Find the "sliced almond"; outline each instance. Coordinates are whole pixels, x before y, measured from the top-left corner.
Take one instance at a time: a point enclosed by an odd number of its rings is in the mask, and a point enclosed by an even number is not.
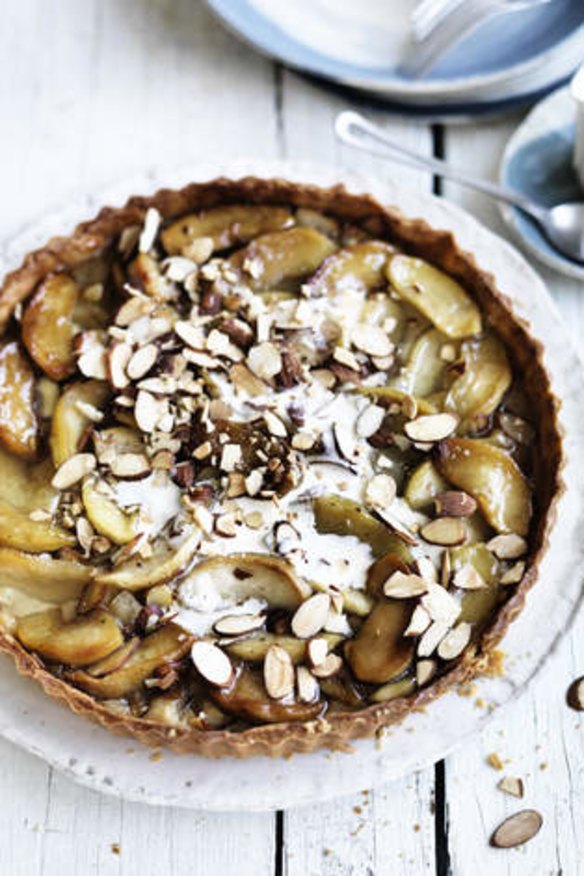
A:
[[[526,554],[528,546],[526,540],[521,536],[514,533],[499,534],[487,542],[487,548],[500,559],[516,559]]]
[[[220,467],[224,472],[233,472],[242,459],[242,450],[240,445],[231,443],[223,445],[220,463]]]
[[[63,463],[58,469],[51,482],[53,487],[59,490],[64,490],[68,489],[79,482],[88,474],[95,469],[97,462],[95,456],[89,453],[79,453],[72,456]]]
[[[319,685],[317,680],[307,667],[299,666],[296,671],[296,682],[298,695],[298,699],[302,702],[307,703],[312,703],[318,700],[320,693]]]
[[[478,506],[476,500],[468,494],[462,491],[450,490],[437,495],[434,500],[436,512],[437,516],[466,517],[470,516],[476,512]]]
[[[223,537],[231,538],[236,536],[237,532],[237,523],[234,514],[226,513],[216,518],[215,525],[215,529],[217,533]]]
[[[145,376],[151,369],[154,365],[158,357],[158,347],[154,344],[147,344],[135,351],[129,360],[126,369],[126,373],[131,380],[138,380]]]
[[[584,711],[584,676],[575,680],[568,689],[567,698],[568,705],[572,708],[578,711]]]
[[[342,658],[338,655],[330,653],[323,662],[313,667],[312,672],[318,678],[328,678],[336,674],[342,668],[343,662]]]
[[[467,590],[475,590],[482,589],[488,586],[484,578],[471,563],[466,563],[457,570],[453,578],[453,583],[456,588]]]
[[[210,683],[218,687],[225,687],[229,685],[233,678],[233,667],[229,658],[220,648],[210,642],[204,641],[199,641],[194,643],[191,649],[191,657],[197,671]]]
[[[449,546],[456,546],[462,544],[466,538],[466,529],[461,519],[454,517],[440,517],[426,524],[420,529],[420,533],[423,539],[429,543],[438,545]]]
[[[459,421],[457,415],[446,413],[430,414],[421,416],[405,424],[404,429],[405,433],[410,440],[423,443],[433,443],[444,439],[450,436],[456,429]]]
[[[416,637],[422,635],[428,628],[432,622],[431,617],[423,606],[417,605],[413,612],[408,626],[403,633],[404,637]]]
[[[449,625],[439,621],[435,621],[431,625],[423,634],[418,644],[417,652],[419,657],[430,657],[434,652],[443,638],[448,633]]]
[[[437,652],[439,657],[444,660],[451,660],[456,658],[464,651],[470,640],[472,629],[471,624],[465,622],[461,622],[455,627],[443,638],[438,646]]]
[[[183,342],[189,347],[197,351],[201,351],[205,349],[206,343],[205,333],[202,327],[196,326],[189,322],[184,320],[178,320],[174,325],[174,331]]]
[[[125,388],[131,383],[126,370],[132,355],[132,347],[124,341],[113,345],[108,351],[106,357],[109,381],[114,388],[120,390]]]
[[[397,486],[393,477],[388,474],[378,474],[369,480],[366,487],[365,496],[367,502],[375,507],[386,508],[392,503],[396,496],[397,490]]]
[[[309,660],[313,667],[323,663],[327,656],[328,652],[328,643],[326,639],[322,638],[316,638],[309,641],[307,647],[307,653]]]
[[[121,453],[112,460],[110,467],[112,474],[121,479],[137,480],[145,477],[151,472],[151,466],[149,460],[144,454],[138,453]]]
[[[386,414],[386,410],[382,407],[374,404],[368,404],[360,414],[356,422],[356,432],[359,437],[365,438],[369,438],[378,431],[382,424]]]
[[[146,212],[143,227],[138,242],[138,248],[141,253],[147,253],[153,247],[161,221],[161,216],[158,210],[153,207],[149,207]]]
[[[429,584],[437,583],[438,579],[438,571],[434,563],[429,557],[421,556],[416,559],[416,563],[419,575]]]
[[[325,593],[318,593],[311,596],[301,604],[292,617],[291,628],[295,636],[302,639],[308,639],[317,635],[326,623],[330,607],[330,596]]]
[[[276,347],[271,342],[265,342],[250,348],[247,358],[247,364],[250,370],[258,377],[263,380],[269,380],[279,373],[282,368],[282,356]]]
[[[456,601],[445,588],[438,584],[431,584],[427,586],[428,592],[421,598],[421,603],[432,619],[433,621],[442,622],[448,626],[452,626],[458,617],[461,610],[459,602]]]
[[[158,399],[149,392],[143,389],[138,392],[134,409],[134,415],[138,426],[141,431],[147,433],[152,433],[156,428],[168,409],[168,402],[164,399]]]
[[[508,776],[504,776],[498,783],[496,787],[503,792],[511,796],[522,799],[524,795],[524,784],[521,778]]]
[[[263,415],[264,421],[271,435],[278,437],[287,437],[288,433],[285,425],[279,417],[267,410]]]
[[[500,579],[500,584],[505,586],[510,585],[514,585],[520,582],[525,572],[526,565],[525,561],[519,560],[503,573]]]
[[[436,661],[431,659],[424,659],[419,661],[416,666],[416,681],[418,686],[421,687],[433,678],[437,669]]]
[[[337,345],[333,353],[333,359],[351,370],[358,372],[360,371],[360,365],[358,359],[350,351],[343,347]]]
[[[526,809],[511,816],[501,823],[491,836],[490,841],[491,845],[498,848],[514,848],[527,842],[533,838],[539,831],[543,823],[542,815],[534,809]]]
[[[387,597],[399,599],[410,598],[427,593],[429,585],[421,576],[413,574],[404,573],[400,571],[396,571],[386,580],[383,586],[383,592]]]
[[[264,661],[264,682],[268,695],[273,699],[280,699],[292,695],[294,691],[295,674],[293,661],[287,651],[279,645],[271,645],[268,649]]]
[[[387,357],[393,352],[393,345],[385,331],[381,327],[359,322],[353,329],[351,333],[351,340],[355,347],[368,355],[376,357]]]
[[[262,628],[265,622],[265,616],[257,614],[241,614],[237,615],[228,615],[215,622],[214,627],[214,631],[221,636],[238,636],[250,633]]]
[[[352,463],[356,461],[359,453],[359,443],[354,431],[352,424],[340,421],[336,421],[333,425],[333,432],[336,446],[340,456],[348,462]]]

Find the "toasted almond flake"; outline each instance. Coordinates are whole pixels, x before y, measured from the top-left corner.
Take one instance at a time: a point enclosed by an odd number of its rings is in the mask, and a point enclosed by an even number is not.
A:
[[[440,572],[440,582],[443,587],[447,588],[449,584],[452,570],[452,564],[450,554],[448,550],[445,550],[442,555],[441,567]]]
[[[197,504],[191,511],[191,516],[193,521],[203,533],[209,535],[212,533],[214,524],[214,518],[210,511],[201,504]]]
[[[443,361],[450,363],[455,361],[456,357],[456,347],[452,344],[444,344],[441,348],[440,352],[440,356]]]
[[[464,651],[470,640],[472,629],[471,624],[465,622],[461,622],[446,634],[438,646],[437,653],[440,658],[446,660],[451,660],[457,657]]]
[[[519,560],[503,573],[500,579],[500,584],[505,586],[510,585],[514,585],[520,582],[525,572],[526,565],[525,561]]]
[[[121,453],[114,458],[110,464],[110,469],[115,476],[122,479],[139,479],[147,476],[151,470],[151,466],[146,456],[140,453]]]
[[[226,472],[231,472],[235,470],[236,466],[240,464],[242,459],[242,451],[240,445],[231,443],[228,443],[223,446],[220,464],[221,469]]]
[[[263,418],[269,432],[276,437],[287,437],[287,430],[285,425],[279,417],[269,411],[264,411]]]
[[[299,638],[304,639],[308,639],[316,636],[324,626],[326,622],[330,606],[330,595],[323,593],[318,593],[313,595],[303,602],[296,611],[292,618],[291,627],[293,634]]]
[[[430,616],[423,606],[417,605],[412,613],[409,624],[403,634],[406,637],[416,637],[422,635],[428,628],[432,622]]]
[[[130,358],[126,368],[126,373],[131,380],[138,380],[146,375],[154,365],[158,357],[158,348],[153,344],[148,344],[137,350]]]
[[[428,586],[428,592],[421,598],[421,603],[431,617],[433,621],[444,622],[448,627],[452,626],[458,617],[461,611],[460,604],[450,594],[445,588],[438,584],[432,584]]]
[[[368,355],[378,357],[385,357],[390,355],[393,350],[393,345],[385,331],[381,327],[359,322],[353,329],[351,333],[351,341],[358,349]]]
[[[401,409],[404,416],[410,420],[414,420],[417,415],[418,411],[418,402],[414,397],[410,395],[406,395],[402,402]]]
[[[570,686],[567,693],[567,702],[570,707],[578,711],[584,711],[584,676],[575,680]]]
[[[257,469],[253,469],[245,479],[245,485],[247,494],[251,497],[256,496],[262,488],[263,484],[263,475],[261,471]]]
[[[234,515],[228,513],[218,516],[215,522],[215,529],[218,534],[224,537],[234,537],[237,533],[237,523]]]
[[[422,415],[404,425],[404,432],[410,440],[417,442],[433,443],[446,438],[452,434],[456,429],[459,421],[457,415],[446,413],[434,414]]]
[[[244,520],[245,524],[250,528],[256,530],[262,528],[264,521],[263,515],[258,511],[254,511],[245,515]]]
[[[190,274],[197,271],[197,265],[193,260],[180,256],[173,256],[164,260],[162,267],[167,278],[173,281],[181,283],[185,281]]]
[[[78,399],[75,404],[76,409],[91,421],[96,423],[101,422],[104,418],[104,413],[93,405],[80,399]]]
[[[233,676],[233,668],[229,657],[218,647],[210,642],[204,641],[196,641],[191,648],[191,658],[194,665],[198,672],[210,683],[218,687],[223,687],[227,686],[231,683]]]
[[[342,668],[343,662],[342,658],[338,655],[331,653],[330,652],[323,662],[313,667],[312,672],[317,678],[327,678],[333,676]]]
[[[92,543],[95,533],[93,528],[89,522],[85,517],[78,517],[76,521],[75,528],[77,539],[84,552],[85,556],[89,556],[91,551]]]
[[[207,458],[211,455],[212,451],[212,445],[210,441],[206,441],[199,445],[193,450],[192,455],[195,459],[202,460]]]
[[[256,326],[256,340],[258,344],[265,342],[269,340],[273,321],[273,316],[269,313],[261,313],[257,315]]]
[[[504,776],[498,783],[496,787],[504,793],[517,798],[523,798],[524,794],[524,785],[522,779],[518,777]]]
[[[260,344],[252,347],[249,351],[247,358],[247,364],[250,370],[258,377],[263,380],[269,380],[278,374],[282,368],[282,357],[278,349],[271,342],[264,342]]]
[[[409,574],[399,571],[395,571],[385,582],[383,586],[383,592],[387,597],[399,599],[405,598],[409,598],[427,593],[429,585],[421,576],[413,574]]]
[[[123,342],[114,344],[108,351],[107,356],[108,377],[113,387],[117,389],[124,389],[129,385],[130,380],[126,372],[127,366],[132,356],[132,349],[130,345]]]
[[[430,657],[436,649],[441,641],[448,632],[450,626],[444,622],[434,621],[431,625],[424,633],[419,641],[417,652],[419,657]]]
[[[486,582],[482,576],[471,563],[466,563],[456,571],[453,579],[453,583],[456,588],[467,590],[475,590],[487,588]]]
[[[213,254],[214,246],[213,238],[207,236],[203,236],[190,241],[183,249],[183,255],[190,259],[198,265],[200,265],[208,261]]]
[[[499,848],[514,848],[527,842],[533,838],[539,831],[543,823],[542,815],[534,809],[527,809],[516,813],[503,821],[491,836],[490,841],[491,846]]]
[[[141,431],[147,433],[153,432],[168,409],[168,404],[166,400],[162,399],[156,399],[152,394],[145,390],[141,389],[138,393],[134,409],[134,415],[138,426]]]
[[[381,371],[386,371],[390,369],[395,361],[395,357],[392,355],[384,357],[372,357],[372,363],[376,370]]]
[[[499,414],[499,422],[501,427],[506,434],[515,441],[520,444],[528,446],[532,444],[535,437],[535,431],[532,425],[525,420],[517,416],[504,412]]]
[[[263,671],[265,688],[270,698],[279,699],[292,695],[294,691],[295,672],[292,660],[288,652],[278,645],[271,645],[265,654]]]
[[[139,237],[138,248],[141,253],[145,253],[149,252],[154,244],[160,226],[161,216],[157,209],[153,207],[148,207],[144,220],[143,228]]]
[[[517,559],[527,553],[527,543],[524,538],[514,533],[502,534],[496,536],[489,541],[486,546],[493,553],[500,559]]]
[[[66,490],[77,483],[95,469],[97,462],[96,457],[90,453],[79,453],[72,456],[61,465],[57,470],[51,482],[54,488],[60,490]]]
[[[265,622],[265,616],[257,614],[241,614],[237,615],[228,615],[221,618],[214,623],[214,631],[219,635],[231,637],[232,636],[238,636],[253,632],[263,627]]]
[[[309,641],[307,647],[307,652],[309,660],[312,666],[317,666],[323,663],[327,656],[328,652],[328,642],[323,638],[314,638]]]
[[[145,390],[154,395],[174,395],[176,391],[176,380],[171,376],[166,375],[161,377],[152,377],[140,380],[140,381],[137,385],[138,389]]]
[[[316,369],[311,372],[312,378],[327,389],[331,389],[336,384],[336,378],[334,373],[328,369]]]
[[[359,437],[365,438],[369,438],[379,430],[385,417],[386,412],[383,407],[373,404],[368,404],[360,414],[356,422],[356,432]]]
[[[416,683],[420,688],[433,678],[437,669],[436,661],[431,659],[422,659],[416,663]]]
[[[77,364],[79,370],[83,376],[94,379],[101,380],[106,380],[107,376],[106,357],[106,350],[104,346],[98,343],[94,343],[90,345],[82,345],[81,354],[78,359]]]
[[[471,516],[477,509],[477,503],[475,499],[465,492],[452,490],[444,492],[435,497],[434,502],[437,516],[466,517]]]
[[[147,316],[155,309],[155,302],[142,296],[132,296],[122,304],[117,313],[115,319],[115,326],[126,327],[142,317]]]
[[[195,325],[185,320],[179,320],[174,325],[174,331],[185,344],[195,350],[201,351],[205,349],[206,343],[205,333],[203,328]]]
[[[352,370],[359,372],[360,370],[360,365],[355,355],[345,348],[340,346],[336,346],[333,355],[333,359],[336,361]]]
[[[333,432],[336,446],[340,456],[349,462],[355,462],[359,453],[359,442],[354,432],[352,423],[347,423],[340,421],[336,421],[333,425]]]
[[[207,350],[212,354],[216,356],[223,356],[235,362],[239,362],[244,358],[244,354],[241,349],[231,342],[230,337],[217,329],[212,329],[207,338]]]
[[[237,498],[243,496],[246,492],[244,475],[239,472],[230,472],[228,475],[228,484],[226,494],[227,498]]]
[[[316,437],[310,433],[304,432],[299,432],[292,437],[291,443],[293,448],[302,451],[307,451],[313,448],[316,442]]]
[[[231,367],[229,372],[229,376],[236,389],[246,393],[251,396],[261,395],[267,391],[267,384],[261,380],[248,369],[245,365],[239,363]]]
[[[365,496],[366,501],[375,507],[386,508],[392,503],[396,496],[397,490],[397,486],[393,477],[388,474],[378,474],[369,480],[366,487]]]
[[[436,566],[429,557],[421,556],[416,559],[418,573],[428,584],[437,583],[438,577],[438,572]]]
[[[465,540],[466,536],[466,529],[460,518],[450,517],[441,517],[426,524],[420,529],[420,533],[423,539],[429,543],[438,545],[449,546],[454,546],[462,544]]]
[[[307,667],[299,666],[296,672],[296,682],[298,695],[298,699],[302,702],[307,703],[312,703],[318,700],[320,693],[319,683]]]

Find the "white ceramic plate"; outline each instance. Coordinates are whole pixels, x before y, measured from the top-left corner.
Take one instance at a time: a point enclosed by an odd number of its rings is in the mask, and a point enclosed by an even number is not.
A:
[[[383,784],[438,760],[482,728],[490,715],[521,694],[563,640],[582,600],[580,570],[584,563],[584,506],[580,499],[584,491],[584,416],[580,400],[584,394],[584,378],[581,367],[542,281],[517,252],[454,205],[411,190],[305,165],[282,163],[210,166],[133,181],[29,228],[4,248],[0,259],[3,269],[15,266],[24,253],[56,233],[69,231],[76,220],[90,217],[99,203],[121,203],[129,193],[146,193],[163,184],[172,186],[225,174],[235,178],[250,172],[267,176],[275,175],[327,185],[343,180],[353,192],[368,191],[412,216],[423,216],[435,227],[452,229],[463,247],[473,252],[481,265],[494,273],[500,288],[512,298],[516,312],[531,322],[534,334],[545,343],[547,364],[553,377],[555,392],[563,399],[562,422],[565,429],[568,464],[565,473],[568,489],[559,505],[559,515],[539,579],[525,609],[504,640],[507,670],[504,678],[480,681],[481,696],[493,707],[491,712],[477,710],[471,699],[450,693],[422,713],[412,716],[400,727],[393,729],[381,743],[357,742],[351,754],[321,752],[284,761],[267,759],[210,761],[194,756],[164,755],[153,761],[149,750],[124,737],[117,737],[77,716],[45,696],[35,684],[18,676],[10,659],[0,658],[0,733],[85,785],[108,793],[143,802],[211,810],[268,810],[318,802]]]

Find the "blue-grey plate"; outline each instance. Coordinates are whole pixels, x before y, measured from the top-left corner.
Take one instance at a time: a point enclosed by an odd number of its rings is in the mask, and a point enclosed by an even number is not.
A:
[[[584,0],[558,0],[526,12],[507,14],[487,23],[457,46],[426,76],[420,80],[408,78],[401,69],[402,56],[389,53],[387,64],[380,65],[378,44],[375,64],[363,63],[364,52],[360,54],[361,63],[341,56],[331,39],[327,40],[325,11],[330,16],[330,34],[343,32],[333,28],[336,6],[328,0],[280,0],[207,0],[208,5],[226,25],[260,51],[304,72],[385,97],[399,104],[419,104],[438,109],[436,103],[470,105],[484,101],[491,103],[545,91],[554,83],[566,78],[584,53]],[[293,27],[276,12],[281,8],[306,10],[304,29]],[[320,29],[315,38],[310,31],[311,23],[319,15]],[[400,0],[402,10],[400,27],[404,27],[404,2],[413,8],[414,0]],[[365,18],[372,5],[360,0]],[[370,21],[372,46],[376,36],[374,25]],[[368,31],[364,28],[362,40],[366,40]]]
[[[584,194],[572,164],[575,142],[574,105],[568,88],[562,88],[546,98],[533,109],[508,142],[502,159],[499,176],[502,183],[528,196],[536,202],[549,206],[563,202],[584,199]],[[561,254],[552,246],[537,225],[520,211],[507,205],[501,205],[501,213],[527,250],[546,265],[574,278],[584,280],[584,265]]]

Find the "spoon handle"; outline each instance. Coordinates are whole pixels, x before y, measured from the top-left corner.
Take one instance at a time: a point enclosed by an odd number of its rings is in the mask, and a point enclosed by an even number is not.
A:
[[[358,113],[351,111],[343,111],[335,119],[335,133],[340,140],[347,144],[381,157],[389,157],[407,164],[431,170],[441,176],[478,191],[486,195],[517,207],[540,222],[544,221],[546,210],[540,207],[517,192],[486,180],[476,178],[454,168],[441,159],[422,155],[406,148],[388,137],[383,130]]]

